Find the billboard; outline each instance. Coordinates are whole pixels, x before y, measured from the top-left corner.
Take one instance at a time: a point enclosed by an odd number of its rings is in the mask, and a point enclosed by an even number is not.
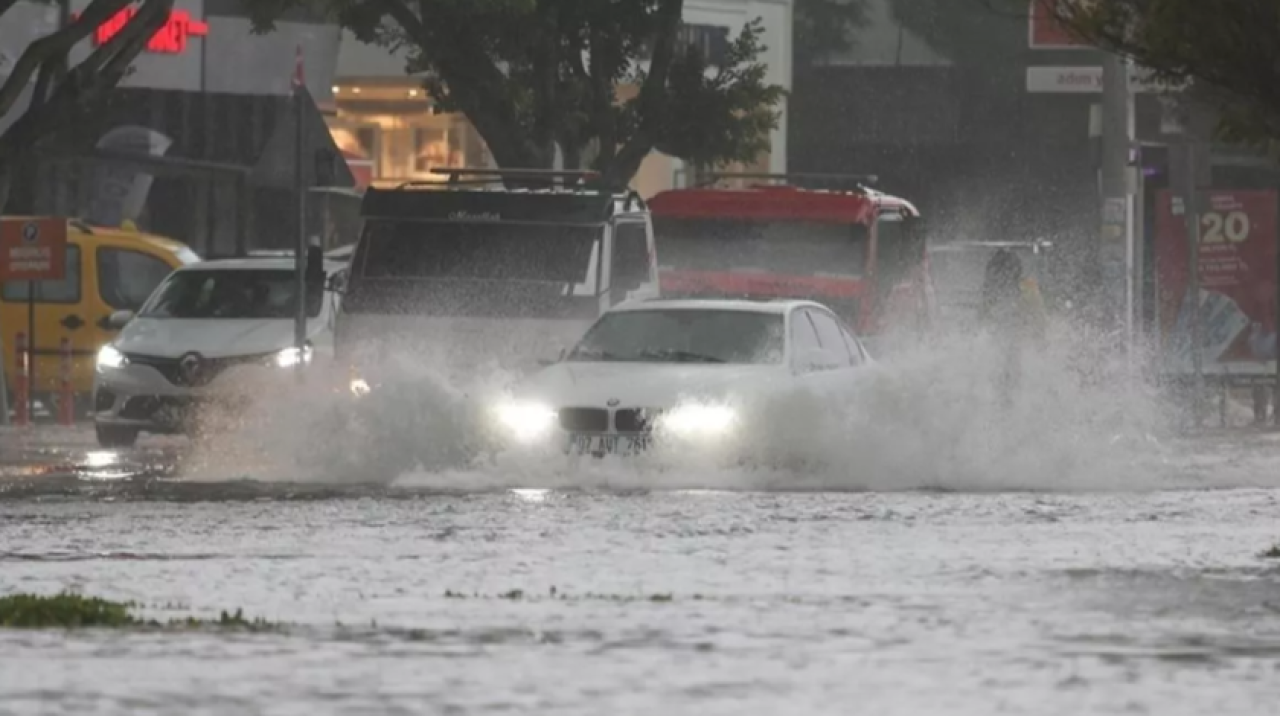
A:
[[[1200,240],[1196,251],[1201,294],[1193,300],[1190,291],[1190,255],[1185,208],[1182,198],[1165,189],[1157,194],[1155,246],[1157,300],[1163,369],[1165,373],[1180,374],[1192,372],[1191,311],[1199,309],[1201,332],[1200,357],[1205,374],[1261,375],[1273,373],[1276,354],[1277,192],[1270,190],[1213,190],[1206,193],[1199,219]]]

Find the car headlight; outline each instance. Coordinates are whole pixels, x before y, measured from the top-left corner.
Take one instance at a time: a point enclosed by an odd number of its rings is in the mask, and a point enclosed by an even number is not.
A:
[[[301,350],[295,346],[283,349],[272,356],[271,361],[276,367],[283,368],[292,368],[301,365],[310,364],[313,352],[312,348],[309,344],[304,346]]]
[[[535,441],[545,436],[556,424],[557,412],[548,405],[534,402],[514,402],[498,406],[495,411],[497,421],[518,440],[526,443]]]
[[[103,346],[97,354],[96,365],[98,369],[117,369],[125,367],[129,364],[129,360],[123,353],[113,346],[109,344]]]
[[[709,437],[722,435],[730,431],[737,422],[737,411],[725,406],[705,405],[688,405],[673,409],[662,417],[660,421],[661,428],[681,437]]]

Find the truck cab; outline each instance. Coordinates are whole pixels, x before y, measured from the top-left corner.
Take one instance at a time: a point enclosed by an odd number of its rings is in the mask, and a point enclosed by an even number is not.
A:
[[[351,254],[342,311],[337,322],[334,351],[358,373],[382,359],[406,358],[454,373],[472,370],[491,360],[501,369],[521,372],[557,355],[607,309],[629,299],[658,295],[656,252],[648,207],[638,194],[600,186],[591,172],[548,172],[531,170],[439,169],[446,181],[407,183],[391,189],[368,188],[361,205],[361,234]]]
[[[927,278],[927,260],[919,210],[909,201],[871,189],[876,177],[847,174],[710,174],[702,185],[663,191],[650,200],[658,243],[662,251],[659,275],[664,297],[753,298],[788,298],[814,300],[828,306],[865,336],[872,337],[891,328],[907,326],[922,332],[932,324],[932,307]]]

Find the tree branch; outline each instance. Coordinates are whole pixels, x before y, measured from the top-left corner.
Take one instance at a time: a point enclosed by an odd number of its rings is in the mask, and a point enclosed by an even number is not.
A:
[[[145,0],[138,12],[106,43],[99,47],[68,73],[44,102],[32,104],[0,137],[0,162],[6,162],[29,148],[42,137],[51,134],[72,121],[82,103],[118,83],[132,62],[150,39],[164,24],[174,0]]]
[[[89,36],[98,27],[129,5],[132,0],[95,0],[69,25],[31,43],[21,55],[8,79],[0,88],[0,114],[7,113],[42,65],[50,60],[67,55],[75,45]]]
[[[667,97],[666,83],[674,58],[678,31],[682,16],[683,0],[660,0],[656,15],[656,37],[648,71],[636,100],[639,119],[638,125],[633,135],[619,151],[609,169],[607,179],[615,183],[629,180],[655,145]]]

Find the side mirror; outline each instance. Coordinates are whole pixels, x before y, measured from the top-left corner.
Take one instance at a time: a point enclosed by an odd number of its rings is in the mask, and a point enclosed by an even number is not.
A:
[[[818,348],[809,348],[797,352],[794,363],[797,370],[801,372],[809,372],[825,370],[835,367],[836,363],[832,359],[828,352]]]
[[[346,285],[346,272],[342,271],[334,274],[327,279],[325,283],[326,290],[341,294],[345,293]]]
[[[119,310],[112,313],[107,320],[107,327],[112,330],[120,330],[134,318],[134,312],[129,310]]]
[[[308,249],[306,259],[306,272],[305,281],[309,286],[326,287],[326,273],[324,267],[325,257],[321,247],[312,245]]]

